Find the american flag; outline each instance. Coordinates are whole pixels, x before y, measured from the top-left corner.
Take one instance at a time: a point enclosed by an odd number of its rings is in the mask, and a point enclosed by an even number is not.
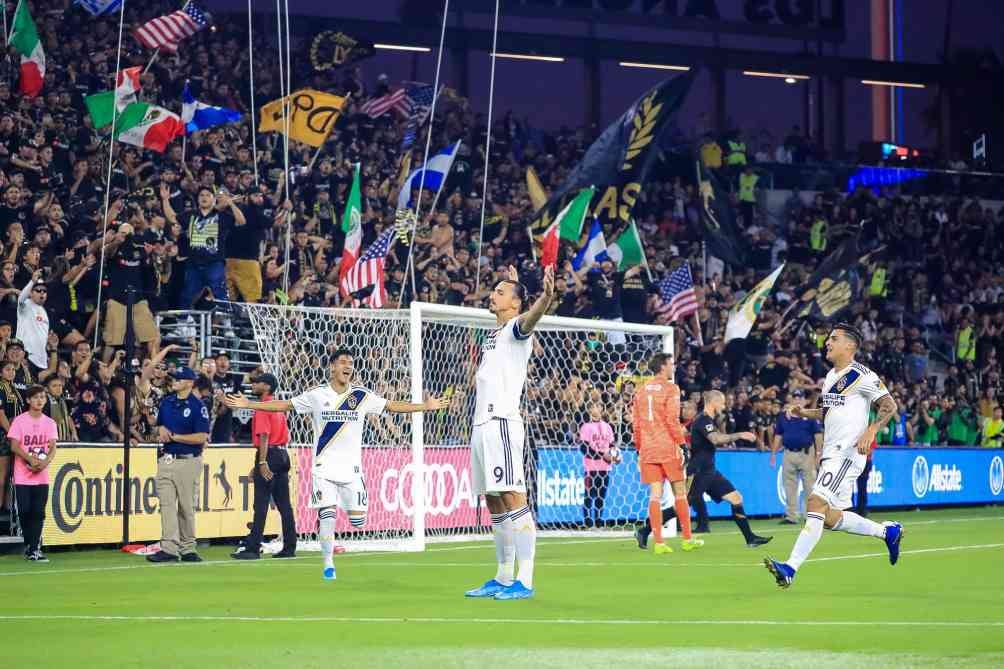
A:
[[[685,263],[670,274],[663,278],[658,284],[661,303],[657,310],[658,314],[666,316],[669,323],[686,317],[698,311],[699,307],[689,266]]]
[[[435,90],[433,85],[418,84],[409,88],[407,94],[409,101],[409,117],[402,140],[401,151],[407,150],[413,145],[418,130],[427,119],[430,113]]]
[[[360,107],[360,111],[366,114],[372,118],[377,118],[392,110],[396,111],[403,116],[408,116],[411,106],[405,89],[399,89],[399,90],[377,98],[370,99]]]
[[[387,302],[387,294],[384,283],[384,267],[387,254],[396,234],[395,227],[391,226],[386,229],[370,246],[359,259],[348,271],[343,278],[341,287],[345,293],[351,294],[370,286],[374,286],[374,290],[365,300],[369,307],[375,309],[381,308]]]
[[[181,9],[170,14],[155,18],[141,25],[132,32],[138,41],[148,48],[155,49],[162,49],[167,52],[174,53],[178,51],[178,43],[184,39],[191,36],[208,25],[209,17],[207,13],[193,2],[189,1]]]

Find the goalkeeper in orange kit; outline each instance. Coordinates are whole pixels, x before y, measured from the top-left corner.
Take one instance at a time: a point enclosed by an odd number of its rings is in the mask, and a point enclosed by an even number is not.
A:
[[[703,545],[703,541],[691,536],[690,510],[687,497],[684,454],[682,446],[685,442],[685,434],[680,421],[680,388],[671,381],[676,370],[671,354],[659,353],[650,358],[649,369],[655,376],[638,390],[634,401],[633,414],[634,441],[639,453],[639,468],[642,482],[650,486],[648,509],[651,530],[655,537],[654,553],[659,554],[671,553],[672,549],[663,542],[660,502],[663,482],[668,480],[673,490],[675,511],[679,520],[683,537],[682,548],[687,552]]]

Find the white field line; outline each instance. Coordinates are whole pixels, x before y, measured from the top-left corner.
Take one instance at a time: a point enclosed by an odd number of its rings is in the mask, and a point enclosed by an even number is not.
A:
[[[78,568],[48,569],[43,566],[30,570],[0,572],[0,577],[42,576],[75,573],[119,571],[154,568],[199,569],[213,567],[235,567],[253,565],[284,565],[288,567],[317,568],[317,556],[278,560],[264,559],[247,561],[227,560],[208,560],[197,564],[171,563],[158,565],[140,564]],[[570,562],[549,562],[545,559],[537,561],[538,566],[551,568],[640,567],[671,568],[740,568],[761,567],[761,562],[725,563],[675,563],[670,558],[664,561]],[[380,561],[369,564],[357,564],[353,567],[364,569],[373,567],[400,568],[459,568],[484,566],[487,562],[443,562]],[[901,551],[900,555],[910,555],[1004,548],[1004,543],[936,547]],[[870,553],[811,558],[806,562],[821,562],[886,557],[886,552]]]
[[[183,622],[302,623],[306,622],[325,623],[380,623],[384,624],[407,623],[448,624],[521,624],[544,625],[696,625],[791,626],[818,627],[872,627],[876,626],[922,628],[1004,628],[1004,621],[816,621],[794,620],[707,620],[639,619],[576,619],[562,618],[548,619],[526,618],[507,619],[502,618],[392,617],[363,617],[329,616],[283,617],[181,615],[175,616],[127,615],[12,615],[0,614],[0,620],[24,621],[169,622]]]

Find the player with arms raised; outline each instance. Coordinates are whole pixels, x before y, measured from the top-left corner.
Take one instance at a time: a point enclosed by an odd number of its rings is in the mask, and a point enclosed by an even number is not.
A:
[[[330,364],[330,382],[307,391],[289,400],[251,401],[241,395],[228,395],[225,402],[229,407],[278,412],[294,411],[299,414],[311,414],[315,440],[310,507],[319,509],[319,537],[324,564],[323,575],[324,580],[336,580],[333,558],[337,506],[342,508],[354,528],[359,529],[365,524],[368,502],[362,466],[362,441],[366,415],[387,413],[410,413],[422,411],[435,411],[448,407],[449,401],[430,397],[421,404],[387,400],[362,387],[350,383],[353,372],[353,355],[348,349],[338,349],[333,353]]]
[[[862,341],[862,334],[852,325],[840,323],[834,326],[826,341],[826,358],[834,366],[827,374],[819,401],[821,408],[809,409],[790,404],[785,410],[789,417],[799,417],[824,421],[823,452],[818,475],[806,505],[806,520],[787,561],[783,563],[766,557],[764,563],[782,589],[790,586],[796,573],[820,539],[824,528],[883,539],[887,547],[890,563],[895,565],[898,559],[903,529],[899,522],[877,523],[845,509],[850,508],[852,491],[865,464],[867,455],[877,433],[897,412],[896,404],[883,383],[875,373],[853,359]],[[867,424],[871,403],[877,404],[877,416],[873,423]]]
[[[516,269],[510,266],[508,278],[499,282],[489,297],[489,310],[495,314],[498,328],[487,334],[481,348],[481,360],[476,375],[476,398],[471,439],[472,488],[475,495],[484,495],[491,517],[498,566],[496,576],[481,586],[465,593],[467,597],[492,598],[500,600],[530,599],[534,594],[533,576],[536,532],[535,523],[527,503],[523,455],[525,434],[520,405],[527,374],[528,363],[533,350],[532,333],[540,318],[546,313],[554,294],[554,275],[552,267],[545,268],[542,293],[526,313],[520,314],[527,299],[527,288],[520,282]],[[518,580],[514,580],[514,558],[518,565]]]
[[[659,352],[650,359],[648,368],[655,376],[637,391],[632,409],[634,441],[638,451],[641,482],[650,486],[650,494],[648,506],[650,527],[655,539],[653,551],[656,555],[674,552],[663,540],[661,502],[664,481],[669,481],[674,495],[674,507],[683,535],[682,547],[686,552],[703,546],[704,541],[692,537],[690,509],[687,496],[684,456],[682,447],[685,443],[685,433],[680,422],[681,396],[679,387],[670,381],[676,373],[672,355]],[[645,546],[638,536],[639,546]]]

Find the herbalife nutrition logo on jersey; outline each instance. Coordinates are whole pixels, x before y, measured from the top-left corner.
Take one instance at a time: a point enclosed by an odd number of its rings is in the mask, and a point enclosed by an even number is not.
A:
[[[923,498],[929,491],[940,492],[961,492],[963,488],[963,480],[962,471],[955,465],[949,465],[935,464],[930,466],[924,456],[916,456],[912,468],[912,485],[914,494],[918,498]]]

